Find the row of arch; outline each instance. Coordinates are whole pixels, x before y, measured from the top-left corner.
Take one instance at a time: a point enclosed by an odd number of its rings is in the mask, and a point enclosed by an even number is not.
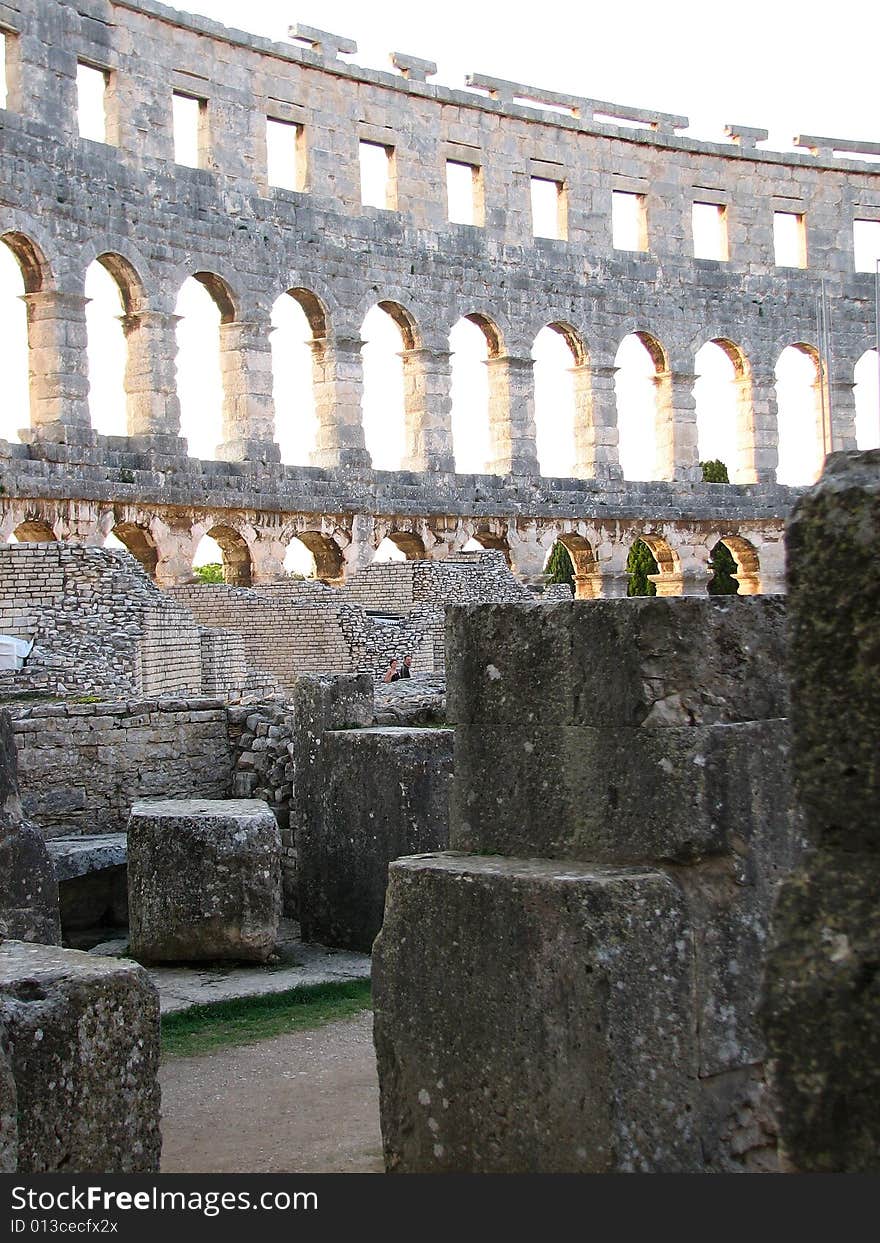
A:
[[[469,473],[498,468],[498,444],[518,387],[528,403],[532,381],[509,363],[533,364],[535,447],[541,474],[564,477],[592,472],[586,458],[596,465],[595,443],[583,450],[588,426],[609,418],[597,408],[603,400],[613,408],[613,431],[606,438],[609,459],[618,458],[624,479],[670,478],[663,421],[695,407],[698,459],[722,459],[732,481],[749,479],[754,470],[755,376],[744,348],[725,336],[703,343],[676,393],[669,353],[657,337],[643,328],[627,334],[613,358],[613,394],[590,361],[583,336],[568,322],[554,320],[537,332],[529,360],[509,360],[500,323],[484,311],[465,314],[452,328],[446,348],[428,350],[415,317],[399,302],[382,298],[367,311],[360,329],[361,365],[342,378],[337,358],[330,397],[340,398],[339,378],[361,389],[361,419],[366,450],[379,470],[413,466],[407,455],[418,435],[411,426],[419,410],[442,418],[444,402],[451,404],[447,466]],[[299,465],[315,461],[328,409],[328,343],[333,339],[325,302],[307,288],[290,288],[273,303],[268,340],[261,325],[241,325],[230,284],[214,273],[199,270],[182,282],[173,325],[176,375],[165,375],[140,352],[132,358],[132,336],[148,314],[144,285],[130,260],[107,251],[90,263],[85,280],[89,391],[93,428],[107,435],[132,432],[131,399],[150,405],[163,382],[179,405],[181,430],[194,457],[213,458],[220,443],[248,436],[230,423],[246,421],[255,403],[276,413],[267,434],[279,442],[281,460]],[[812,482],[834,440],[826,409],[832,400],[815,346],[798,341],[780,351],[773,378],[759,377],[777,411],[767,413],[778,435],[777,481],[794,484]],[[865,350],[854,369],[855,407],[851,440],[859,449],[880,445],[876,351]],[[2,235],[0,289],[10,290],[16,274],[26,300],[44,287],[47,267],[36,246],[22,233]],[[28,332],[23,309],[11,316],[6,296],[7,410],[28,403]],[[491,364],[506,363],[500,390]],[[837,384],[836,399],[847,405],[846,385]],[[15,438],[8,419],[4,436]],[[530,435],[527,417],[520,433]]]
[[[248,587],[253,586],[253,568],[249,543],[234,526],[221,523],[212,524],[195,546],[192,565],[197,579],[199,567],[220,565],[223,581],[227,586]],[[316,531],[302,531],[289,539],[284,565],[288,573],[338,586],[344,582],[345,565],[341,546],[329,535]],[[590,598],[603,594],[602,578],[594,548],[588,539],[577,533],[559,534],[544,559],[545,570],[552,564],[557,547],[564,550],[571,568],[570,582],[575,597]],[[682,561],[676,548],[662,535],[648,530],[633,537],[629,552],[643,545],[650,555],[651,594],[682,594]],[[728,551],[733,582],[729,590],[752,594],[760,591],[760,561],[756,545],[741,535],[721,535],[715,542],[705,568],[709,575],[720,544]],[[122,548],[131,553],[151,577],[155,578],[158,558],[156,545],[148,530],[136,523],[121,521],[114,524],[103,541],[105,547]],[[429,560],[423,539],[415,532],[392,530],[380,540],[373,554],[373,562]],[[8,542],[54,542],[56,535],[46,519],[31,518],[19,523],[8,536]],[[504,535],[479,529],[463,545],[461,551],[500,550],[510,564],[510,545]],[[625,568],[630,572],[630,557]]]

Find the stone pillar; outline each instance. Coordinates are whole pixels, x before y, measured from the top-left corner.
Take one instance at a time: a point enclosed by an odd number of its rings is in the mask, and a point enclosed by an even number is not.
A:
[[[702,599],[569,602],[530,608],[517,605],[452,606],[447,610],[448,718],[456,728],[449,853],[400,859],[390,865],[384,925],[373,951],[374,1026],[386,1168],[400,1172],[695,1172],[773,1169],[775,1161],[773,1121],[762,1073],[763,1043],[755,1012],[775,878],[787,873],[798,847],[787,761],[784,606],[778,599]]]
[[[454,467],[451,414],[451,385],[450,352],[425,348],[402,351],[404,386],[405,420],[405,452],[402,464],[404,470],[453,472]]]
[[[362,340],[358,337],[322,337],[312,340],[315,409],[318,426],[316,444],[311,460],[312,465],[327,467],[339,466],[370,469],[371,459],[365,446],[361,407],[363,385]]]
[[[816,472],[817,480],[824,465],[824,459],[830,451],[831,435],[828,397],[829,389],[823,378],[822,372],[817,362],[816,367],[816,376],[811,387],[813,398],[815,425],[816,459],[817,463]]]
[[[850,381],[836,380],[831,384],[832,416],[831,441],[831,451],[855,450],[857,446],[855,419],[856,410],[855,403],[855,383]]]
[[[794,773],[811,849],[799,870],[781,885],[773,918],[762,1017],[780,1116],[781,1146],[788,1170],[824,1173],[875,1173],[880,1141],[880,995],[876,980],[880,953],[880,824],[877,813],[877,791],[880,786],[880,679],[877,672],[877,620],[880,613],[880,561],[873,553],[880,527],[880,450],[830,456],[819,484],[797,503],[787,526],[789,642]]]
[[[217,449],[218,460],[235,461],[280,462],[280,452],[275,436],[271,351],[268,322],[234,321],[220,325],[220,365],[223,384],[223,442]]]
[[[575,456],[574,475],[579,478],[622,479],[618,450],[619,442],[615,388],[616,367],[583,365],[573,368],[575,404]]]
[[[88,300],[83,295],[47,290],[22,296],[27,308],[29,357],[29,379],[32,432],[36,439],[64,443],[87,443],[94,440],[88,406],[87,333],[85,310]]]
[[[753,373],[739,377],[735,382],[737,393],[737,460],[730,478],[732,483],[775,483],[778,460],[777,400],[774,373]]]
[[[659,479],[673,481],[698,481],[701,477],[698,454],[696,405],[692,390],[697,378],[693,373],[667,371],[656,374],[655,381],[657,391],[656,448],[656,474]]]
[[[120,317],[126,337],[127,354],[125,376],[129,436],[180,437],[180,406],[177,392],[175,363],[176,349],[175,329],[180,317],[175,314],[147,310]]]
[[[540,474],[537,456],[534,411],[534,379],[532,359],[503,355],[488,359],[486,364],[489,370],[489,402],[490,460],[487,464],[488,473],[536,476]]]

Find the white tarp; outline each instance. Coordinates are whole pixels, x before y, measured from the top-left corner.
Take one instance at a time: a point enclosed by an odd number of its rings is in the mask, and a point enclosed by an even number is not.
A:
[[[21,669],[33,646],[33,640],[27,640],[7,635],[0,635],[0,671]]]

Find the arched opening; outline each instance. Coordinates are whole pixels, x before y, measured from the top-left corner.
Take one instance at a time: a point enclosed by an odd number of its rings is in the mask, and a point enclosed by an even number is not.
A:
[[[633,543],[628,555],[626,566],[628,580],[627,596],[653,596],[664,592],[658,590],[657,580],[677,574],[679,562],[677,556],[666,540],[659,536],[649,533],[643,535]]]
[[[174,311],[180,318],[176,331],[178,349],[176,359],[181,435],[187,439],[189,455],[214,461],[223,433],[223,383],[220,359],[220,324],[233,321],[234,313],[233,301],[225,284],[215,274],[200,272],[184,280]]]
[[[410,532],[399,532],[395,531],[388,534],[379,544],[373,558],[373,562],[415,560],[426,560],[426,551],[423,541],[417,534]]]
[[[284,569],[289,575],[306,579],[316,579],[328,584],[337,584],[343,580],[344,560],[340,548],[332,538],[317,532],[306,531],[290,539],[284,559]]]
[[[315,295],[304,289],[290,289],[276,299],[271,312],[272,331],[270,335],[273,377],[273,396],[275,411],[275,437],[279,446],[282,463],[307,465],[316,446],[318,425],[315,402],[313,341],[325,338],[327,331],[326,317],[322,305]]]
[[[855,383],[854,396],[856,412],[855,417],[857,447],[861,450],[871,449],[880,447],[880,394],[878,390],[880,379],[878,372],[878,355],[876,350],[868,350],[861,356],[854,370],[854,379]]]
[[[30,426],[30,410],[27,311],[23,298],[28,290],[28,268],[22,259],[19,248],[10,243],[11,235],[7,234],[1,239],[5,244],[0,246],[0,338],[3,342],[3,401],[0,405],[0,438],[15,443],[21,442],[19,432]],[[30,277],[39,279],[39,267],[31,264]]]
[[[193,562],[194,571],[203,571],[195,576],[204,582],[215,582],[221,580],[229,587],[250,587],[252,580],[252,570],[250,553],[245,540],[236,530],[218,524],[209,530],[196,547]]]
[[[739,590],[739,584],[736,577],[737,569],[737,563],[727,544],[723,541],[719,540],[711,550],[708,565],[711,572],[711,576],[707,585],[707,593],[711,595],[730,595],[737,594]]]
[[[14,530],[8,542],[19,542],[23,543],[36,542],[57,542],[57,537],[52,528],[44,519],[28,519],[19,524]]]
[[[741,382],[746,374],[746,363],[741,351],[732,342],[721,339],[715,339],[704,344],[695,356],[694,370],[697,377],[693,392],[695,401],[698,442],[698,455],[701,462],[720,461],[726,467],[728,477],[731,481],[735,478],[739,460],[738,425],[741,396]]]
[[[778,451],[777,482],[795,486],[815,483],[821,471],[825,452],[822,428],[822,393],[817,352],[813,347],[800,343],[783,349],[775,368],[778,417]]]
[[[634,542],[627,557],[626,570],[628,576],[627,597],[656,596],[656,587],[651,578],[659,573],[659,566],[650,548],[646,542],[640,539]]]
[[[158,559],[158,552],[150,534],[146,529],[134,523],[122,522],[115,525],[104,541],[104,548],[123,548],[134,556],[149,577],[155,579]]]
[[[416,332],[413,320],[403,308],[391,301],[382,301],[369,310],[361,326],[363,371],[362,415],[365,444],[375,469],[399,470],[406,454],[406,395],[404,359],[400,353],[416,348]]]
[[[451,421],[455,470],[460,473],[484,473],[491,456],[489,399],[490,389],[487,362],[500,353],[500,332],[491,321],[481,315],[468,315],[458,320],[450,332],[451,374]]]
[[[487,530],[479,530],[462,545],[461,552],[472,552],[486,550],[497,550],[502,552],[509,566],[511,562],[511,557],[509,544],[506,535],[494,533]]]
[[[594,552],[589,542],[583,537],[575,533],[567,533],[558,537],[549,553],[544,567],[545,573],[549,575],[548,582],[567,583],[571,588],[575,598],[583,599],[596,598],[600,593],[600,580]]]
[[[726,564],[726,572],[734,576],[737,584],[737,594],[746,595],[758,594],[761,588],[760,575],[760,563],[758,553],[754,545],[742,536],[724,536],[720,542],[726,549],[734,564],[734,569],[730,569],[729,563]],[[710,565],[715,568],[717,546],[712,551]]]
[[[571,328],[557,322],[541,329],[533,344],[536,442],[541,475],[553,477],[570,477],[574,473],[576,458],[575,430],[576,412],[575,379],[571,369],[583,364],[585,356],[581,341]]]
[[[615,379],[620,464],[624,479],[631,480],[652,480],[657,478],[657,375],[668,370],[663,349],[655,339],[643,331],[627,335],[620,344],[615,357],[617,372]]]
[[[121,317],[131,309],[130,295],[126,306],[126,291],[105,261],[111,256],[103,256],[90,263],[86,271],[85,284],[89,393],[88,398],[91,423],[95,430],[105,435],[124,436],[127,432],[125,376],[128,349]]]

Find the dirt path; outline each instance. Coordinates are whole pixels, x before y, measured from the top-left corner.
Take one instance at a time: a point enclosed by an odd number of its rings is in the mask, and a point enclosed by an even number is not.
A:
[[[172,1058],[163,1065],[160,1075],[162,1094],[163,1172],[383,1172],[378,1111],[378,1088],[371,1032],[372,1015],[367,1011],[356,1018],[194,1058]]]

